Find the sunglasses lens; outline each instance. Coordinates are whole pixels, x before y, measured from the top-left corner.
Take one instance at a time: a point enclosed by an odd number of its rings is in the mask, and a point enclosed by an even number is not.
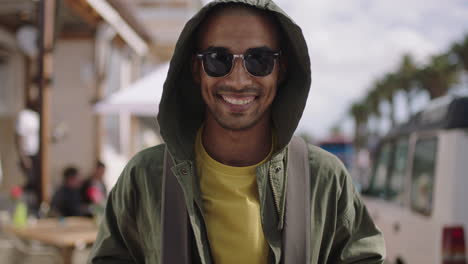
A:
[[[248,72],[255,76],[257,76],[261,77],[269,75],[273,70],[275,61],[274,60],[274,55],[270,53],[252,53],[245,56],[245,65]]]
[[[212,76],[213,77],[221,77],[226,75],[230,72],[232,65],[233,59],[233,55],[226,52],[213,52],[205,55],[203,59],[203,63],[204,69],[208,75]]]

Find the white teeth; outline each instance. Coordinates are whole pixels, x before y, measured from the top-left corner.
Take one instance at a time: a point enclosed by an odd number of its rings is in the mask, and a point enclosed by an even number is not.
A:
[[[254,99],[254,97],[253,96],[240,99],[226,96],[222,95],[222,98],[227,102],[234,105],[245,105],[251,103]]]

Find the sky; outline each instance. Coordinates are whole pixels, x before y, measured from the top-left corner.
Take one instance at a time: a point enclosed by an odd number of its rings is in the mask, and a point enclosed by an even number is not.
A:
[[[318,139],[326,137],[331,128],[336,124],[344,124],[344,131],[350,135],[352,130],[352,122],[346,114],[352,103],[364,97],[375,79],[396,68],[404,53],[411,53],[421,64],[432,55],[446,51],[456,41],[461,40],[468,31],[468,0],[348,0],[344,1],[332,0],[276,0],[275,2],[301,27],[308,45],[312,71],[312,84],[306,108],[297,131],[308,133]]]

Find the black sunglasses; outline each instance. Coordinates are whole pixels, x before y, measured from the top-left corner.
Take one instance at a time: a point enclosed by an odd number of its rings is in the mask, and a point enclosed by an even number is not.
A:
[[[244,66],[248,73],[256,77],[263,77],[271,74],[274,68],[276,59],[281,55],[281,51],[273,51],[262,48],[253,48],[255,49],[250,49],[244,54],[233,54],[223,49],[219,50],[209,50],[196,54],[198,59],[202,60],[203,69],[210,77],[223,77],[229,75],[231,72],[236,58],[242,58]]]

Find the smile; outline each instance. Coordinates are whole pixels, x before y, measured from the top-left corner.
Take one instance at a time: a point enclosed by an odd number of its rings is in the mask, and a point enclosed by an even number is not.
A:
[[[225,95],[221,95],[222,99],[226,102],[233,105],[247,105],[251,103],[255,100],[255,96],[249,96],[237,97]]]

